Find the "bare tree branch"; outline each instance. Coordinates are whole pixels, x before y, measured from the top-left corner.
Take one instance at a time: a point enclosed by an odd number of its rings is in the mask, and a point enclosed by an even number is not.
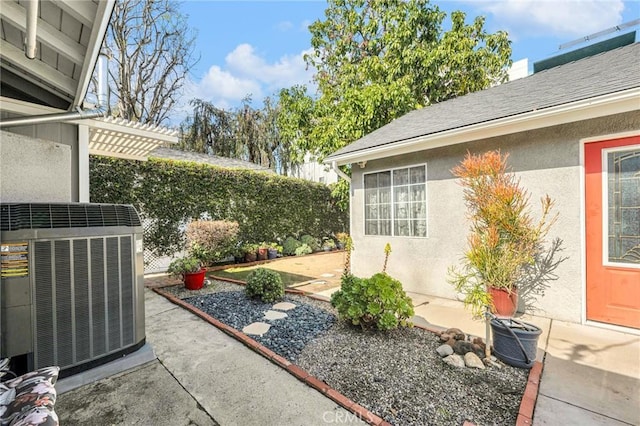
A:
[[[196,32],[187,26],[187,17],[180,13],[178,3],[172,0],[118,0],[115,7],[104,46],[112,55],[109,73],[111,78],[111,91],[118,103],[111,114],[129,120],[158,125],[166,123],[181,93],[188,74],[198,59],[194,55]]]

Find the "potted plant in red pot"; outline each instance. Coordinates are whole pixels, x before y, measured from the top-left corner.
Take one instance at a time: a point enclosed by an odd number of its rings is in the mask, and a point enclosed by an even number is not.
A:
[[[181,278],[187,289],[192,290],[197,290],[202,288],[204,284],[206,269],[202,267],[202,262],[196,257],[191,255],[179,258],[172,261],[168,267],[168,271],[170,275]]]
[[[471,224],[467,247],[460,268],[449,268],[449,280],[458,292],[464,295],[464,303],[472,308],[474,316],[480,316],[487,305],[495,315],[503,317],[513,316],[517,309],[518,291],[516,284],[523,276],[526,266],[534,263],[536,255],[542,250],[542,243],[557,216],[549,217],[553,202],[547,195],[541,199],[542,211],[539,221],[535,221],[530,212],[528,191],[521,187],[519,178],[508,170],[507,162],[508,154],[503,155],[498,151],[492,151],[479,155],[468,154],[460,164],[452,170],[464,189],[464,198]]]
[[[486,349],[491,349],[489,325],[494,339],[494,353],[501,360],[516,367],[531,368],[535,361],[537,341],[541,331],[537,326],[512,319],[517,309],[518,292],[517,283],[525,276],[527,267],[535,264],[536,258],[543,249],[543,241],[558,216],[549,217],[553,202],[546,194],[541,200],[542,212],[539,220],[535,221],[531,215],[529,205],[529,193],[520,186],[520,181],[507,167],[508,154],[503,156],[498,150],[478,155],[467,154],[462,163],[451,171],[459,178],[464,191],[464,198],[471,224],[467,249],[462,260],[462,268],[449,268],[449,279],[459,293],[464,294],[464,305],[471,306],[474,316],[478,317],[484,313],[487,324]]]

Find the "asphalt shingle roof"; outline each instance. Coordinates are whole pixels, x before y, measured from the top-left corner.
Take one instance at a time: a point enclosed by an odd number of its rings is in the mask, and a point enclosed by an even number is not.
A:
[[[520,79],[413,111],[378,129],[330,155],[327,159],[340,155],[361,151],[410,139],[539,110],[625,90],[640,87],[640,42],[543,71]]]
[[[270,169],[250,162],[237,159],[199,153],[160,147],[149,153],[150,158],[170,159],[173,160],[188,161],[207,164],[225,168],[236,168],[267,172],[274,172]]]

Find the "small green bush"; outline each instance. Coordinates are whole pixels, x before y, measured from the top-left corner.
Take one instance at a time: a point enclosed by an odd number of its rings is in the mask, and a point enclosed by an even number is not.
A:
[[[412,301],[405,293],[400,282],[385,273],[378,273],[367,279],[362,279],[346,273],[342,278],[341,289],[333,294],[331,298],[331,303],[338,311],[340,318],[349,321],[353,324],[366,328],[374,327],[380,330],[389,330],[401,326],[405,327],[413,325],[408,321],[414,314]]]
[[[283,246],[283,254],[291,256],[296,254],[296,249],[301,246],[301,242],[296,239],[292,237],[289,237],[284,241]]]
[[[280,276],[277,272],[263,268],[258,268],[248,275],[245,289],[246,295],[251,298],[259,298],[264,302],[270,303],[280,299],[284,296],[284,285]]]
[[[302,245],[298,247],[295,251],[295,255],[298,256],[300,256],[312,253],[314,251],[306,244],[302,244]]]
[[[304,235],[300,238],[300,242],[309,246],[313,252],[319,251],[320,249],[320,241],[316,238],[310,235]]]

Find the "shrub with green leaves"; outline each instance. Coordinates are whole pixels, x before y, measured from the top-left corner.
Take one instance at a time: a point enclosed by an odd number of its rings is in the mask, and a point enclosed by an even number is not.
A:
[[[323,184],[251,170],[231,169],[183,161],[152,159],[145,161],[121,159],[92,155],[89,160],[90,174],[90,201],[96,203],[133,204],[145,222],[144,239],[146,249],[158,255],[171,255],[182,250],[185,244],[184,225],[194,219],[206,217],[212,220],[226,220],[238,223],[238,240],[245,242],[274,241],[289,235],[328,235],[345,230],[348,223],[348,210],[341,211],[327,186]]]
[[[409,320],[414,314],[412,300],[405,293],[400,282],[385,273],[378,273],[367,279],[362,279],[349,274],[342,275],[341,289],[334,293],[331,298],[331,303],[338,311],[340,318],[349,321],[355,325],[359,325],[363,328],[370,328],[374,327],[380,330],[390,330],[400,326],[405,327],[413,325]]]
[[[263,268],[258,268],[248,275],[245,289],[246,295],[251,298],[259,298],[264,302],[270,303],[283,298],[284,294],[284,285],[280,276],[277,272]]]
[[[314,251],[306,244],[302,244],[302,245],[298,247],[295,251],[295,255],[298,256],[307,255],[305,254],[310,254]]]
[[[313,252],[319,251],[320,249],[320,241],[316,238],[310,235],[304,235],[300,238],[300,242],[309,246]]]
[[[296,249],[302,245],[302,243],[296,239],[292,237],[287,237],[283,244],[283,254],[288,256],[295,255],[296,253]]]

